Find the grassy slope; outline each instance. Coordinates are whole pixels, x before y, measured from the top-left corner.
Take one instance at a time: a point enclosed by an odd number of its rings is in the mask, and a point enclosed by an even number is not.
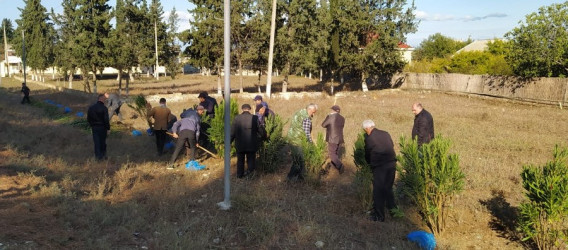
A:
[[[407,233],[423,227],[412,207],[401,200],[407,218],[379,223],[367,221],[364,208],[359,206],[350,185],[354,169],[351,157],[351,145],[360,129],[360,121],[369,118],[374,119],[379,128],[389,132],[397,145],[400,135],[409,135],[413,118],[410,109],[411,102],[420,101],[433,114],[437,132],[451,139],[467,176],[466,191],[454,201],[447,232],[437,239],[442,249],[495,248],[521,248],[512,219],[522,195],[519,173],[523,163],[541,164],[551,157],[551,150],[555,143],[566,143],[564,126],[568,120],[564,110],[440,93],[393,91],[348,93],[349,97],[329,98],[307,98],[303,100],[269,100],[271,108],[286,118],[310,102],[318,103],[321,107],[315,118],[314,132],[325,132],[319,126],[332,104],[337,103],[346,119],[346,174],[340,176],[332,170],[319,187],[284,181],[289,166],[283,166],[278,173],[247,180],[232,179],[232,210],[219,211],[215,204],[223,199],[222,162],[209,159],[204,162],[210,170],[199,172],[189,172],[182,169],[167,171],[164,166],[169,156],[159,158],[155,154],[153,137],[133,137],[129,135],[129,127],[144,129],[141,120],[129,119],[133,111],[126,109],[124,125],[113,124],[113,132],[108,141],[110,160],[96,163],[92,158],[92,140],[88,131],[69,125],[75,118],[48,112],[42,100],[49,99],[70,107],[75,111],[84,110],[92,100],[81,97],[44,90],[30,83],[35,106],[19,105],[18,82],[7,83],[5,77],[2,82],[0,110],[3,115],[0,121],[0,229],[0,242],[9,248],[21,248],[23,244],[31,248],[136,248],[144,246],[154,249],[175,248],[279,248],[298,249],[313,248],[316,241],[321,240],[330,249],[407,249],[415,247],[403,238]],[[175,114],[194,103],[168,103]],[[197,78],[194,82],[178,83],[191,85],[198,90],[201,83],[212,78]],[[239,99],[240,104],[250,101]]]

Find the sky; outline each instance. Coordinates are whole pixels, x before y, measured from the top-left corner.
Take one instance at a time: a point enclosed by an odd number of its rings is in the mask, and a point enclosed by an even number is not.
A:
[[[540,0],[425,0],[415,0],[415,17],[420,21],[417,32],[407,36],[407,44],[416,47],[424,40],[436,33],[440,33],[445,36],[460,40],[465,40],[469,38],[476,40],[503,38],[505,33],[519,26],[519,22],[524,21],[527,14],[537,12],[539,7],[546,6],[556,3],[561,3],[565,1]],[[190,16],[187,10],[193,7],[188,0],[162,0],[161,3],[167,16],[174,6],[180,19],[180,31],[189,28],[189,20]],[[20,18],[20,12],[17,8],[24,8],[24,0],[0,0],[0,19],[7,18],[12,20],[13,26],[16,26],[15,20]],[[56,13],[62,11],[61,0],[41,0],[42,5],[50,11],[52,7]],[[114,6],[116,0],[110,0],[109,5]]]

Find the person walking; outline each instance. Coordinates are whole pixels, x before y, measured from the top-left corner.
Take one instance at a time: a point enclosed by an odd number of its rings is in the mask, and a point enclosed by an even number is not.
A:
[[[109,119],[108,110],[104,103],[106,99],[105,94],[99,94],[98,98],[96,103],[89,107],[87,115],[87,120],[91,128],[93,137],[95,156],[97,160],[102,160],[107,158],[106,152],[106,141],[107,135],[110,131],[110,126]]]
[[[119,95],[115,93],[105,93],[105,96],[107,99],[106,105],[108,109],[109,115],[109,121],[112,120],[113,115],[117,115],[119,117],[119,121],[122,121],[122,115],[120,111],[121,106],[123,103]]]
[[[293,160],[290,170],[287,176],[288,180],[303,180],[305,172],[304,155],[301,144],[305,141],[307,141],[310,143],[314,143],[311,135],[312,127],[312,120],[313,116],[317,111],[317,105],[313,104],[309,104],[306,108],[298,111],[294,114],[287,136],[290,140]]]
[[[199,144],[197,142],[199,138],[200,132],[200,118],[204,111],[204,107],[200,106],[197,106],[196,110],[189,109],[182,113],[180,116],[181,119],[175,122],[172,127],[173,132],[172,137],[177,139],[174,152],[170,160],[170,165],[167,169],[173,169],[176,160],[180,151],[184,148],[186,143],[190,145],[190,161],[195,161],[195,150]]]
[[[166,133],[168,129],[168,123],[170,119],[171,111],[166,105],[166,98],[161,98],[159,102],[160,106],[152,108],[148,114],[148,117],[154,118],[154,124],[153,129],[156,139],[156,141],[158,156],[161,156],[163,153],[163,149],[165,144],[166,138]]]
[[[365,132],[365,159],[371,168],[373,176],[373,207],[370,219],[374,221],[385,221],[385,207],[390,210],[396,208],[394,197],[393,188],[396,170],[396,155],[394,149],[394,144],[390,135],[388,132],[376,129],[375,124],[372,120],[365,120],[362,124],[363,129]]]
[[[262,137],[262,133],[259,128],[258,117],[250,113],[251,107],[249,104],[243,104],[241,108],[243,112],[235,117],[231,129],[231,142],[235,141],[235,145],[237,156],[237,178],[242,178],[252,173],[255,169],[256,153],[259,147],[259,138]],[[247,164],[247,170],[244,172],[244,164],[246,158]]]
[[[27,86],[25,82],[23,82],[22,85],[21,92],[23,96],[21,103],[22,104],[26,103],[31,104],[30,98],[29,97],[30,93],[30,89]]]
[[[433,118],[431,114],[427,110],[423,109],[422,104],[420,103],[414,103],[412,106],[412,111],[415,115],[413,128],[412,131],[412,139],[416,138],[419,146],[423,144],[428,143],[434,138],[434,127]]]
[[[344,117],[340,113],[340,108],[337,104],[331,107],[332,113],[328,114],[322,124],[322,127],[326,128],[326,138],[328,152],[328,156],[331,161],[331,163],[339,172],[341,175],[344,171],[344,167],[338,156],[340,146],[344,141],[343,130],[345,122]]]
[[[287,136],[293,141],[294,141],[298,144],[301,140],[301,138],[306,138],[311,144],[313,141],[311,134],[312,128],[312,119],[318,108],[316,104],[309,104],[306,108],[298,111],[294,114]]]

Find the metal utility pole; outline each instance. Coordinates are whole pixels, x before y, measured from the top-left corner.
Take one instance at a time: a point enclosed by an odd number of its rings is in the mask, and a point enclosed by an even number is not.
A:
[[[155,51],[156,61],[155,74],[155,78],[158,79],[159,79],[159,74],[158,69],[159,65],[158,56],[158,50],[157,33],[157,22],[156,20],[154,24],[155,32]]]
[[[22,43],[23,55],[22,59],[23,67],[23,71],[24,83],[28,82],[27,81],[26,72],[26,54],[25,43],[25,39],[24,30],[22,30]]]
[[[270,37],[269,49],[268,68],[267,76],[266,93],[268,99],[270,99],[271,95],[272,72],[273,60],[274,43],[275,31],[275,25],[276,14],[277,0],[273,0],[272,9]]]
[[[227,210],[231,208],[230,193],[230,155],[231,151],[230,130],[230,0],[224,0],[224,73],[225,71],[224,77],[225,81],[224,90],[224,155],[224,200],[216,204],[223,210]]]

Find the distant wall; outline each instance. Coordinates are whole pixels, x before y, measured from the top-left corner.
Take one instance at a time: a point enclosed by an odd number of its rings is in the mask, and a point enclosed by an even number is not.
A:
[[[435,90],[468,93],[495,96],[534,102],[554,104],[562,103],[564,105],[568,100],[567,92],[568,90],[568,78],[534,78],[528,79],[516,77],[502,76],[476,75],[452,74],[435,74],[413,73],[402,73],[394,76],[391,82],[392,86],[404,89],[418,89]]]

